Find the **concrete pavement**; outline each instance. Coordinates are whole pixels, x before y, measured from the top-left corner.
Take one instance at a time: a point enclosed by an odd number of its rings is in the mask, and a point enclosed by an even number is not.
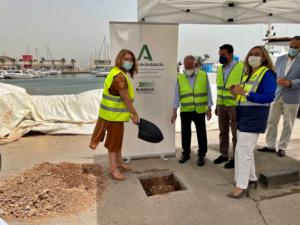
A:
[[[214,165],[212,161],[218,154],[217,150],[218,142],[218,131],[208,131],[209,146],[208,159],[205,167],[197,167],[196,162],[196,152],[192,156],[192,160],[182,165],[177,163],[177,158],[170,158],[167,162],[160,159],[148,159],[132,161],[133,172],[127,174],[127,179],[121,183],[107,178],[105,191],[101,199],[89,208],[77,214],[67,215],[41,219],[6,221],[11,225],[40,224],[55,225],[110,225],[114,224],[127,225],[197,225],[201,224],[206,225],[220,224],[229,225],[266,225],[300,225],[300,187],[298,183],[270,189],[260,187],[256,190],[251,190],[250,197],[237,200],[226,197],[227,193],[233,188],[233,170],[226,170],[221,166]],[[56,162],[68,161],[73,162],[99,163],[107,168],[107,160],[106,151],[101,145],[97,151],[89,150],[87,146],[90,136],[54,136],[39,135],[24,137],[20,141],[0,147],[3,160],[3,166],[0,180],[8,176],[17,174],[26,169],[30,168],[35,164],[43,161]],[[173,171],[187,189],[162,195],[147,197],[138,179],[142,175],[155,173],[161,171]],[[300,121],[297,120],[288,154],[294,158],[279,158],[274,154],[256,153],[257,173],[266,169],[274,168],[294,167],[300,169],[300,162],[294,159],[300,159],[300,152],[299,148],[300,140]],[[177,132],[176,145],[180,147],[180,136]],[[259,145],[265,143],[262,135],[259,140]],[[194,134],[193,139],[193,145],[197,144]]]

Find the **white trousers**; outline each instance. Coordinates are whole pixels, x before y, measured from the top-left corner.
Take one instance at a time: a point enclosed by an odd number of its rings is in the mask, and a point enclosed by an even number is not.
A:
[[[278,129],[278,124],[280,120],[281,115],[283,114],[283,128],[278,145],[278,149],[285,150],[287,150],[288,144],[290,140],[295,120],[296,119],[299,107],[299,104],[287,104],[283,102],[281,96],[279,99],[271,104],[269,115],[266,135],[266,139],[267,147],[271,148],[276,149],[276,144]]]
[[[235,176],[236,186],[242,189],[247,189],[249,181],[256,181],[257,179],[255,167],[254,153],[259,135],[258,133],[253,133],[243,132],[237,131],[237,143],[235,153]]]

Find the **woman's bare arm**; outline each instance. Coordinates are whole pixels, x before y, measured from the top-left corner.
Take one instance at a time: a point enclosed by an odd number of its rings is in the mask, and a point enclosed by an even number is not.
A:
[[[131,114],[131,120],[132,118],[133,123],[138,124],[139,122],[139,117],[133,104],[132,101],[129,96],[128,89],[123,89],[119,91],[119,93],[123,101],[124,102],[128,109]]]
[[[133,104],[132,101],[129,96],[128,89],[123,89],[119,91],[119,93],[123,101],[127,107],[130,113],[133,114],[137,114],[137,113]]]

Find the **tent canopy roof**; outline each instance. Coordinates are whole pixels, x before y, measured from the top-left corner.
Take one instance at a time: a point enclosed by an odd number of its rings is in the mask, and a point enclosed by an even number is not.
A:
[[[241,0],[237,1],[217,0],[192,0],[188,1],[182,0],[138,0],[138,20],[142,22],[169,23],[180,23],[203,24],[247,24],[270,23],[300,23],[300,0]]]

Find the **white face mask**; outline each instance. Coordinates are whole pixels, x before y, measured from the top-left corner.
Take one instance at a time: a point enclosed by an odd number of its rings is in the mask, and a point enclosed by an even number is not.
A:
[[[260,67],[262,63],[261,62],[261,57],[259,56],[251,56],[248,58],[248,62],[249,64],[252,68],[256,68]]]
[[[194,74],[195,70],[193,69],[189,70],[185,70],[185,74],[188,76],[192,76]]]

